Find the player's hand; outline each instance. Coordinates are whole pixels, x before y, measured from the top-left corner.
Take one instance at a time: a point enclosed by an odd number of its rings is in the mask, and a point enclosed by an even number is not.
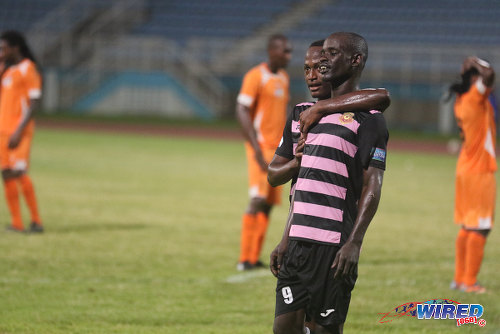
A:
[[[310,128],[320,120],[323,116],[323,115],[320,111],[321,100],[320,102],[319,100],[316,104],[301,112],[299,117],[300,127],[300,132],[304,134],[307,134]]]
[[[15,133],[10,136],[8,146],[9,149],[13,149],[17,147],[19,145],[21,138],[21,134],[16,131]]]
[[[275,277],[277,277],[283,261],[283,257],[287,250],[288,244],[288,242],[284,242],[283,239],[275,248],[271,253],[270,258],[270,269],[272,273]]]
[[[357,265],[359,260],[360,246],[351,242],[346,242],[340,249],[337,253],[334,261],[331,268],[334,270],[334,278],[336,279],[350,276],[355,274]]]
[[[265,160],[263,156],[262,151],[258,150],[255,151],[255,156],[254,156],[257,162],[262,170],[267,173],[268,169],[268,164]]]
[[[301,159],[303,155],[303,151],[305,146],[306,136],[301,133],[301,135],[297,144],[296,150],[295,153],[295,157],[299,163],[300,166]]]
[[[475,65],[477,57],[469,56],[464,61],[462,65],[461,74],[463,74],[469,70]]]

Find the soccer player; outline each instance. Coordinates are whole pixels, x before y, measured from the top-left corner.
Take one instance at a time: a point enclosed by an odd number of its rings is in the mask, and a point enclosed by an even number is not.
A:
[[[270,37],[267,46],[268,60],[253,68],[244,76],[243,83],[237,99],[236,114],[244,135],[249,177],[249,191],[250,201],[242,220],[241,241],[239,262],[237,266],[237,270],[249,270],[263,265],[259,260],[265,234],[268,226],[269,216],[272,206],[280,202],[281,188],[272,188],[267,181],[267,173],[268,165],[280,140],[282,131],[286,120],[286,114],[289,97],[289,78],[285,70],[291,58],[292,46],[284,35],[277,34]]]
[[[7,203],[11,214],[12,222],[6,229],[13,231],[24,231],[21,215],[18,188],[19,184],[31,214],[30,232],[38,233],[44,231],[38,211],[34,189],[31,179],[27,174],[31,144],[34,131],[34,122],[31,115],[38,107],[41,96],[41,77],[38,71],[34,57],[24,38],[18,31],[6,31],[0,35],[0,56],[9,65],[2,76],[0,96],[0,164]]]
[[[288,117],[280,144],[279,155],[275,154],[269,166],[268,173],[268,181],[274,187],[292,180],[292,193],[300,165],[300,161],[305,140],[300,138],[301,133],[306,134],[310,127],[315,124],[324,116],[334,113],[354,111],[365,111],[369,109],[384,111],[390,104],[389,93],[384,88],[374,89],[365,89],[330,98],[331,91],[329,83],[321,81],[319,73],[319,66],[324,40],[318,40],[310,44],[305,57],[304,68],[304,77],[309,90],[312,97],[319,100],[315,103],[307,102],[299,103]]]
[[[486,239],[493,225],[496,187],[495,172],[497,168],[495,153],[496,129],[493,107],[488,98],[492,90],[495,77],[495,72],[489,63],[476,57],[467,57],[463,63],[461,75],[462,81],[451,86],[450,90],[458,95],[455,104],[455,115],[460,129],[463,142],[456,169],[455,223],[461,226],[456,241],[455,268],[454,280],[451,285],[451,289],[460,289],[466,292],[483,293],[487,290],[477,282],[477,276],[479,272],[483,257]]]
[[[347,112],[328,115],[310,128],[304,143],[298,176],[292,198],[289,218],[281,241],[278,247],[284,255],[279,261],[277,255],[272,258],[271,269],[278,278],[276,293],[276,308],[274,326],[274,333],[308,333],[309,329],[304,327],[305,315],[316,323],[316,333],[342,333],[351,295],[357,276],[357,264],[364,235],[378,207],[385,165],[388,134],[384,118],[379,111],[368,109],[362,112]],[[341,32],[330,35],[324,43],[319,70],[323,81],[329,82],[331,86],[331,96],[335,97],[356,91],[368,54],[367,42],[358,34]],[[281,145],[275,152],[280,155],[281,150],[289,151]]]

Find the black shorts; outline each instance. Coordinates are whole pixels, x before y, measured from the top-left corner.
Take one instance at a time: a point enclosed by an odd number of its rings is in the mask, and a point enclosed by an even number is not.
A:
[[[288,249],[279,273],[276,291],[276,305],[275,316],[304,309],[308,318],[313,319],[320,325],[327,328],[334,327],[345,322],[351,297],[351,292],[354,287],[357,277],[357,267],[354,276],[348,278],[334,279],[332,265],[339,247],[295,240],[290,240]]]

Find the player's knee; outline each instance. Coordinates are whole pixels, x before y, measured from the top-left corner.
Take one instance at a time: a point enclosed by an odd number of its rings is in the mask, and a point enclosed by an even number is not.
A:
[[[304,319],[303,315],[299,316],[295,313],[291,313],[289,314],[285,314],[284,316],[275,318],[273,329],[274,334],[304,334]]]
[[[268,205],[265,199],[263,198],[257,197],[253,197],[255,198],[252,198],[247,209],[247,213],[251,214],[255,214],[258,212],[263,212],[266,208]]]
[[[303,326],[298,326],[294,324],[278,322],[275,321],[273,327],[273,333],[276,334],[303,334]]]
[[[343,334],[343,323],[339,323],[341,324],[336,324],[328,326],[328,328],[322,326],[316,325],[315,332],[313,333],[318,334]]]
[[[19,177],[21,176],[23,172],[21,171],[9,169],[4,169],[6,170],[2,170],[2,176],[3,180],[6,180]]]

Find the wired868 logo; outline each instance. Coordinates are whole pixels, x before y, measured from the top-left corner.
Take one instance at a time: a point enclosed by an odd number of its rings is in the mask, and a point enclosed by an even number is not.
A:
[[[417,319],[440,319],[444,320],[449,319],[456,320],[457,327],[465,324],[476,324],[483,328],[486,324],[486,320],[480,318],[484,312],[483,306],[479,304],[445,304],[426,303],[422,304],[417,304]]]
[[[379,323],[386,323],[391,322],[395,319],[405,316],[413,317],[422,320],[436,319],[447,320],[455,320],[458,327],[467,324],[476,324],[481,327],[486,326],[486,320],[480,319],[484,312],[483,306],[479,304],[461,304],[455,301],[447,299],[434,299],[423,302],[409,302],[401,305],[386,313],[379,313],[383,315],[379,321]]]

